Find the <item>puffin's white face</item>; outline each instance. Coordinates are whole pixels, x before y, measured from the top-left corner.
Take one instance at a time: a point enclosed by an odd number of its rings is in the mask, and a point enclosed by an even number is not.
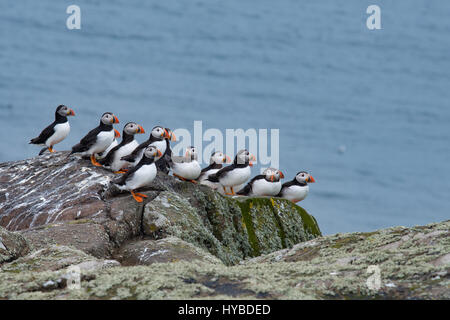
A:
[[[297,174],[295,178],[298,182],[304,184],[302,183],[307,183],[307,182],[311,183],[315,182],[315,179],[308,173],[304,171],[298,173]]]
[[[263,173],[265,176],[265,178],[267,181],[276,182],[280,181],[280,179],[284,178],[284,174],[279,170],[274,168],[267,168]]]
[[[109,112],[102,114],[101,121],[102,123],[108,125],[116,123],[119,123],[119,121],[115,115]]]
[[[132,122],[130,122],[126,124],[124,128],[124,132],[130,135],[139,134],[145,133],[145,132],[142,126],[138,125],[139,124]]]
[[[159,159],[162,155],[162,154],[155,146],[151,145],[145,149],[144,154],[147,158],[155,158]]]
[[[256,158],[251,154],[250,154],[248,150],[244,149],[238,152],[236,156],[237,162],[237,164],[244,164],[249,163],[250,166],[254,165],[250,162],[252,161],[256,161]]]
[[[186,150],[185,156],[187,159],[196,160],[197,160],[198,155],[197,153],[197,149],[194,147],[188,147]]]
[[[74,110],[64,105],[60,105],[59,107],[58,105],[56,112],[60,115],[65,117],[68,116],[75,116]]]
[[[168,138],[168,134],[165,129],[159,126],[157,126],[152,129],[151,135],[156,138],[161,139],[165,138],[167,136]]]
[[[224,153],[220,151],[216,151],[211,157],[210,160],[210,164],[222,164],[228,162],[230,162],[230,158],[228,156],[224,155]]]

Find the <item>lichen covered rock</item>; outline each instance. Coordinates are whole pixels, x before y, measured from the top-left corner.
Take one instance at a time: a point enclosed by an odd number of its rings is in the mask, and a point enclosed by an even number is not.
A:
[[[29,245],[25,238],[20,234],[16,232],[12,232],[8,231],[1,227],[0,228],[0,265],[7,262],[14,260],[26,254],[30,251]]]
[[[182,183],[189,187],[184,191],[163,191],[152,201],[146,205],[143,215],[143,230],[145,234],[157,239],[169,235],[177,237],[203,248],[218,257],[226,264],[230,265],[248,257],[252,257],[291,246],[296,243],[309,240],[320,235],[320,230],[314,218],[301,208],[284,199],[274,198],[228,198],[203,186],[191,186],[187,183]]]
[[[169,237],[159,240],[151,240],[131,241],[128,243],[121,246],[114,256],[118,260],[125,266],[146,265],[150,265],[156,263],[161,263],[185,261],[192,262],[206,262],[216,264],[221,264],[222,262],[217,258],[206,251],[180,239],[175,237]]]
[[[247,260],[233,266],[197,260],[161,263],[155,263],[149,266],[121,266],[82,271],[81,290],[68,290],[60,280],[64,274],[65,270],[26,272],[6,272],[14,262],[3,265],[4,272],[0,272],[0,297],[11,299],[195,299],[203,298],[222,299],[382,299],[450,299],[450,267],[447,256],[450,251],[450,221],[411,228],[396,227],[367,233],[338,234],[314,239],[283,250]],[[368,279],[375,274],[369,272],[371,265],[380,269],[379,287],[368,286]],[[84,257],[83,253],[78,252],[75,257]],[[27,261],[27,257],[16,260]],[[61,284],[51,286],[47,284]]]

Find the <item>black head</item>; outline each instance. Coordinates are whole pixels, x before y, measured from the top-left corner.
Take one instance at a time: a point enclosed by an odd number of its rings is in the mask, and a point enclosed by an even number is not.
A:
[[[67,116],[75,116],[74,110],[70,108],[65,105],[59,105],[56,109],[55,113],[55,117],[56,119],[60,119],[61,118],[66,119]]]
[[[118,119],[113,113],[109,112],[105,112],[102,116],[100,120],[100,122],[101,124],[110,125],[119,123],[119,121]]]
[[[308,172],[304,171],[299,171],[301,172],[298,172],[294,179],[295,180],[299,183],[302,184],[310,183],[314,183],[315,181],[315,180]]]
[[[253,165],[251,161],[256,161],[256,159],[254,155],[250,154],[248,150],[246,149],[242,149],[237,153],[235,158],[234,160],[234,164],[239,165],[248,165],[252,166]]]

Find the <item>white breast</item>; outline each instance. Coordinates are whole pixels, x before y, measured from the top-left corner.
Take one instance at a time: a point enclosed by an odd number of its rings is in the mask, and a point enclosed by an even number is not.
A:
[[[199,164],[196,160],[192,160],[194,161],[184,163],[180,163],[174,162],[172,169],[173,169],[173,173],[188,180],[194,180],[198,178],[201,172],[201,168]]]
[[[128,155],[132,153],[137,146],[139,145],[137,141],[135,140],[134,140],[129,143],[126,144],[115,151],[113,160],[111,164],[111,169],[114,171],[119,171],[120,169],[128,167],[129,163],[127,161],[121,160],[121,158]]]
[[[309,190],[309,185],[303,186],[294,185],[283,189],[282,193],[282,197],[289,200],[294,202],[298,202],[304,200],[308,194]]]
[[[270,182],[265,179],[259,179],[255,181],[254,181],[252,185],[252,195],[257,196],[276,196],[280,191],[282,186],[281,182]]]
[[[118,145],[118,143],[117,139],[114,139],[113,141],[107,149],[99,156],[97,157],[100,159],[104,158],[109,152],[112,149]]]
[[[133,190],[146,186],[150,185],[153,180],[155,179],[157,172],[157,171],[156,167],[154,163],[148,165],[144,165],[141,167],[131,175],[131,177],[127,180],[125,185],[127,190]]]
[[[54,128],[54,134],[48,138],[45,144],[49,147],[54,145],[60,142],[66,138],[70,131],[70,125],[68,121],[65,122],[56,124]]]
[[[236,186],[244,183],[249,179],[251,174],[251,170],[249,166],[247,166],[243,168],[235,168],[232,170],[227,172],[224,176],[220,178],[220,184],[227,187]]]
[[[101,131],[97,136],[96,142],[94,144],[86,153],[92,155],[90,154],[95,154],[103,152],[112,144],[115,138],[115,135],[114,130],[110,130],[112,131]]]

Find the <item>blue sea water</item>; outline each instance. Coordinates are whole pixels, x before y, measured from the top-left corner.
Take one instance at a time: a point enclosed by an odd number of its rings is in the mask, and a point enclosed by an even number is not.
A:
[[[0,7],[0,162],[34,157],[40,148],[28,144],[52,119],[55,107],[62,103],[73,107],[77,115],[71,119],[72,130],[70,136],[55,148],[67,150],[98,122],[99,115],[105,111],[115,111],[122,123],[135,120],[149,130],[156,124],[192,130],[194,120],[202,120],[204,128],[280,128],[280,166],[289,180],[300,170],[311,171],[317,182],[311,186],[309,196],[301,205],[317,219],[323,233],[366,231],[397,225],[410,226],[448,219],[450,215],[450,2],[423,0],[382,1],[376,0],[242,1],[238,0],[150,1],[145,0],[101,1],[2,0]],[[366,26],[366,9],[371,3],[381,6],[382,30],[369,31]],[[81,30],[67,30],[66,7],[76,3],[81,9]]]

